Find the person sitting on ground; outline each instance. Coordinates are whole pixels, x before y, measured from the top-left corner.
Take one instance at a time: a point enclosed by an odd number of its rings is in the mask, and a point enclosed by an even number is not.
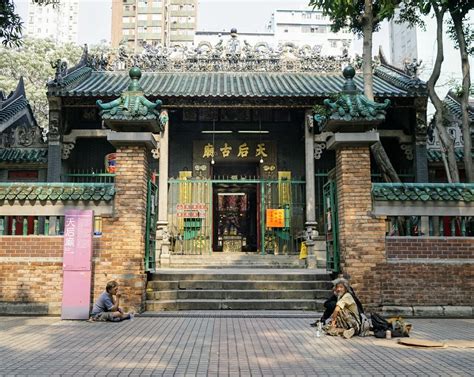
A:
[[[119,307],[119,304],[121,295],[118,291],[119,286],[116,281],[109,281],[106,286],[106,290],[101,294],[97,300],[94,305],[91,313],[90,320],[95,321],[111,321],[116,322],[121,321],[125,319],[132,319],[135,313],[128,313],[124,312],[122,308]]]
[[[323,304],[325,310],[321,318],[310,324],[313,327],[317,327],[320,322],[323,325],[327,324],[327,322],[333,313],[337,303],[338,299],[336,291],[336,284],[335,286],[336,279],[333,282],[332,294]],[[349,285],[348,291],[352,296],[357,306],[359,314],[363,314],[364,310],[362,304],[355,293],[352,287]],[[341,273],[337,278],[345,278]]]
[[[333,282],[335,286],[335,292],[337,296],[337,301],[336,306],[330,318],[330,323],[323,328],[328,335],[336,336],[341,335],[348,339],[355,335],[359,334],[361,327],[361,319],[358,307],[354,298],[350,292],[351,290],[349,283],[345,278],[338,278]]]
[[[321,325],[325,325],[327,320],[328,320],[334,311],[337,301],[337,296],[335,291],[335,287],[334,286],[332,290],[332,294],[323,304],[325,310],[322,316],[314,322],[309,325],[313,327],[318,327],[319,323],[321,323]]]

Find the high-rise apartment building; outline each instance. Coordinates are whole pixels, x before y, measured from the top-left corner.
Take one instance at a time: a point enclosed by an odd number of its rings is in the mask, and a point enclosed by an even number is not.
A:
[[[49,38],[57,42],[62,43],[70,42],[74,43],[78,43],[78,16],[79,0],[60,0],[56,5],[40,6],[32,1],[29,2],[28,9],[28,16],[26,24],[26,35],[31,37],[42,38]]]
[[[142,47],[144,43],[152,45],[161,44],[166,46],[181,45],[192,45],[196,28],[197,8],[197,0],[113,0],[112,5],[112,46],[116,47],[123,41],[131,48],[135,51],[139,51]]]
[[[318,45],[321,49],[321,54],[326,55],[340,55],[343,53],[350,53],[350,49],[353,39],[353,34],[346,30],[335,32],[331,30],[332,21],[326,16],[324,16],[322,10],[314,9],[309,9],[306,7],[302,9],[276,9],[267,27],[268,30],[273,30],[275,34],[275,38],[278,43],[291,42],[301,45],[307,44],[311,46]]]

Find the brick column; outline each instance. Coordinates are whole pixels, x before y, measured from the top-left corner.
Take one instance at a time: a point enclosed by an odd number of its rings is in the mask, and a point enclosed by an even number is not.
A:
[[[114,204],[114,217],[103,224],[104,245],[100,251],[100,255],[96,255],[97,259],[94,274],[94,296],[104,290],[106,282],[110,280],[117,280],[121,287],[122,297],[121,306],[138,311],[144,309],[146,275],[144,269],[145,235],[147,181],[149,177],[149,164],[148,157],[149,151],[145,145],[118,145],[116,153],[116,162],[117,168],[115,180],[116,194]]]
[[[350,277],[351,283],[365,305],[370,306],[377,306],[380,302],[380,284],[375,267],[380,263],[385,261],[385,218],[375,218],[369,214],[372,209],[371,190],[370,154],[368,146],[343,146],[336,149],[336,170],[339,224],[339,235],[341,259],[341,270]]]

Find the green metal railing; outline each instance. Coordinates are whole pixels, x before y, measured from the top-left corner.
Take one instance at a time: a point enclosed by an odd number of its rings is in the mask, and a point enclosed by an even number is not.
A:
[[[328,271],[338,273],[340,270],[340,260],[338,214],[336,181],[330,180],[325,184],[323,193],[324,225],[324,231],[326,238],[326,267]]]
[[[108,173],[104,170],[92,169],[76,169],[72,170],[66,174],[62,175],[62,181],[66,182],[83,183],[114,183],[115,179],[115,174]]]
[[[422,228],[422,216],[387,216],[387,236],[431,236],[454,237],[474,237],[474,218],[466,216],[426,216],[428,223],[428,229],[424,231]]]
[[[149,180],[147,184],[147,196],[146,219],[145,244],[145,271],[154,272],[156,267],[155,253],[156,249],[156,229],[158,214],[158,188],[153,182]]]
[[[4,236],[11,235],[23,236],[34,235],[62,235],[64,231],[64,216],[2,216],[0,219],[0,235]]]

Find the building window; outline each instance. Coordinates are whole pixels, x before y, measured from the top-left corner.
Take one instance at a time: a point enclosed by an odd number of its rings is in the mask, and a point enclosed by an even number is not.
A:
[[[138,16],[138,20],[141,21],[146,21],[147,19],[147,15],[145,14],[139,14]]]
[[[331,48],[336,48],[337,46],[337,41],[333,41],[335,40],[331,41],[330,40],[330,44]]]
[[[162,15],[160,14],[152,14],[151,19],[154,21],[161,21],[162,17]]]

